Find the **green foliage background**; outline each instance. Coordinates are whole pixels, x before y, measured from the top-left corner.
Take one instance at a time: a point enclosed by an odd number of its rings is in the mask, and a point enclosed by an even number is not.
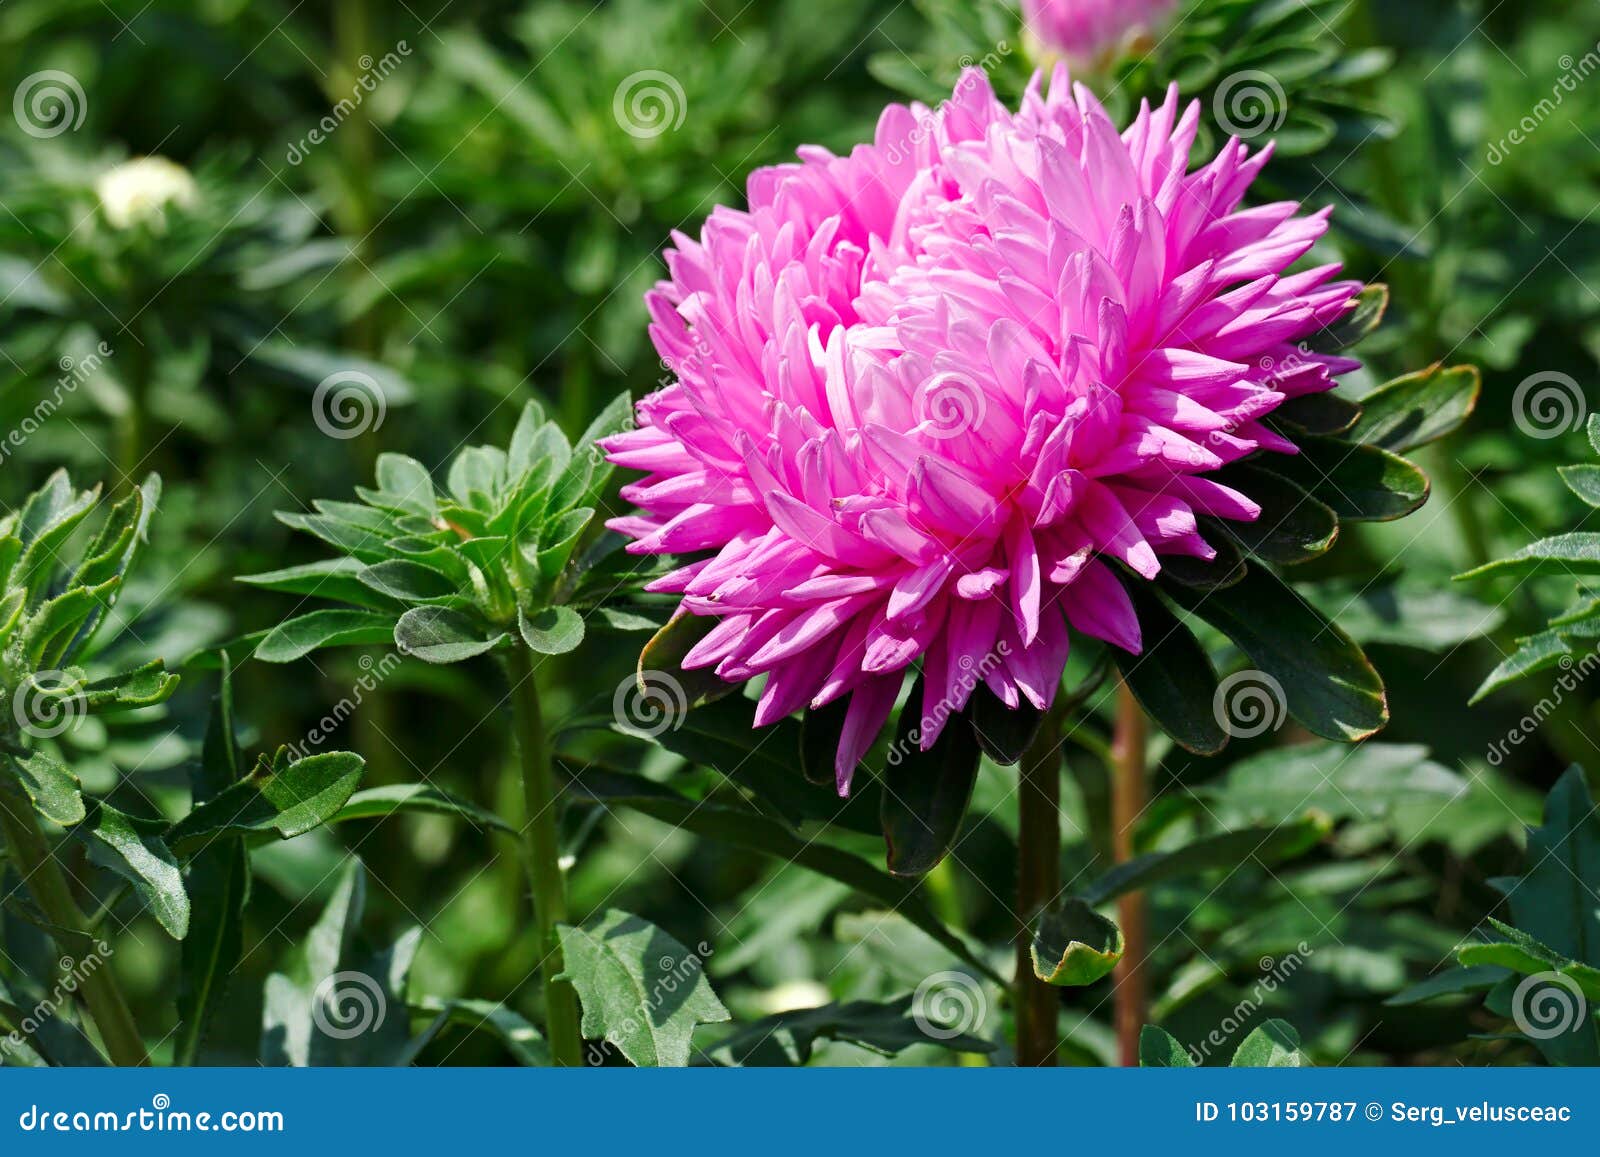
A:
[[[160,656],[186,676],[176,698],[114,723],[88,719],[69,739],[83,784],[136,811],[181,814],[216,689],[219,645],[275,626],[298,600],[233,580],[323,557],[272,515],[368,485],[380,451],[404,452],[437,471],[465,444],[505,444],[529,399],[575,437],[621,392],[643,395],[666,374],[647,343],[642,302],[671,229],[694,230],[716,202],[740,202],[744,174],[809,142],[845,151],[904,90],[935,99],[964,56],[999,50],[1001,88],[1026,77],[1013,13],[993,0],[616,0],[606,3],[330,0],[14,0],[0,8],[0,72],[12,86],[45,69],[70,73],[86,93],[82,126],[42,139],[0,122],[0,429],[15,430],[50,396],[60,405],[0,466],[0,503],[12,510],[59,465],[117,491],[153,469],[166,483],[151,546],[102,643],[122,669]],[[1434,484],[1424,510],[1401,523],[1347,527],[1335,551],[1295,572],[1299,591],[1365,645],[1388,684],[1392,724],[1353,755],[1273,732],[1204,759],[1155,741],[1157,803],[1136,837],[1150,851],[1243,823],[1321,824],[1315,847],[1284,864],[1246,855],[1227,870],[1182,874],[1153,891],[1152,1020],[1186,1043],[1234,1023],[1206,1060],[1225,1064],[1258,1015],[1286,1019],[1317,1063],[1518,1063],[1542,1055],[1472,995],[1391,1004],[1409,985],[1440,973],[1503,907],[1494,879],[1520,873],[1527,826],[1569,763],[1600,770],[1595,688],[1552,666],[1466,707],[1489,671],[1574,599],[1562,575],[1452,577],[1549,535],[1582,529],[1594,509],[1565,488],[1555,467],[1594,459],[1577,416],[1549,438],[1518,425],[1517,388],[1534,375],[1566,375],[1582,412],[1600,398],[1600,79],[1559,86],[1600,49],[1600,10],[1592,2],[1191,0],[1185,18],[1259,19],[1261,9],[1305,8],[1291,39],[1230,62],[1172,46],[1099,82],[1124,106],[1175,76],[1205,99],[1239,66],[1283,76],[1290,115],[1270,178],[1312,205],[1337,205],[1328,250],[1393,291],[1387,322],[1363,347],[1353,395],[1432,362],[1481,366],[1483,397],[1467,426],[1419,455]],[[221,1064],[257,1058],[264,991],[297,968],[297,948],[329,902],[350,904],[348,849],[367,863],[361,938],[383,946],[420,924],[409,993],[427,1038],[379,1058],[457,1065],[529,1059],[459,1002],[499,1001],[537,1021],[541,1005],[524,876],[491,827],[446,810],[356,820],[255,849],[242,961],[199,1056]],[[796,1004],[897,1000],[961,959],[882,901],[798,867],[621,806],[573,809],[566,822],[573,913],[639,912],[684,945],[707,944],[706,976],[741,1026]],[[334,726],[331,744],[366,756],[365,788],[427,782],[498,811],[515,810],[507,709],[486,666],[402,664]],[[665,781],[697,799],[729,788],[662,749],[589,733],[635,664],[640,636],[621,634],[545,665],[546,715],[573,725],[557,746],[566,759]],[[388,650],[375,648],[237,669],[233,707],[249,751],[299,742]],[[960,861],[923,885],[929,910],[992,944],[1009,938],[1010,769],[984,770]],[[94,181],[111,163],[151,153],[194,172],[200,202],[157,235],[129,237],[95,215]],[[114,899],[115,969],[164,1060],[180,951],[133,896]],[[1067,760],[1068,874],[1101,875],[1109,696],[1098,692]],[[354,370],[382,388],[382,421],[356,439],[328,438],[314,420],[313,389],[330,374]],[[612,107],[619,84],[647,68],[670,72],[686,96],[682,124],[650,138],[626,133]],[[1064,1060],[1093,1064],[1113,1059],[1106,985],[1067,991]],[[882,1032],[876,1048],[824,1039],[813,1058],[839,1064],[956,1063],[963,1054]],[[0,978],[47,953],[36,927],[5,911]],[[375,69],[386,73],[319,143],[310,135]],[[999,992],[989,987],[985,1041],[1003,1039]],[[875,860],[882,852],[847,828],[841,842]],[[1292,976],[1262,985],[1292,955]]]

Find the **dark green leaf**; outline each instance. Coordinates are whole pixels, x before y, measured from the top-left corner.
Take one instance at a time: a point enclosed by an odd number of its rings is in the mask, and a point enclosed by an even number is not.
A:
[[[200,804],[168,831],[168,842],[184,851],[198,842],[225,833],[274,833],[285,839],[300,835],[330,820],[347,803],[360,780],[365,760],[350,752],[325,752],[292,761],[287,749],[281,749],[270,762],[264,757],[249,776]]]
[[[894,876],[917,877],[928,873],[948,854],[960,831],[975,783],[981,751],[966,717],[950,719],[929,751],[920,750],[921,733],[931,722],[916,715],[923,700],[923,680],[918,678],[900,715],[896,735],[884,768],[880,815],[886,845],[888,869]]]
[[[1141,580],[1123,580],[1138,615],[1143,651],[1134,657],[1114,647],[1114,659],[1126,683],[1150,717],[1184,749],[1200,754],[1212,754],[1224,748],[1228,738],[1216,711],[1217,677],[1207,654],[1191,632]]]
[[[426,606],[408,610],[393,627],[393,636],[398,648],[404,653],[434,664],[448,664],[464,661],[486,653],[498,647],[508,636],[503,633],[496,633],[481,627],[465,614],[445,608]]]
[[[188,934],[191,905],[176,860],[161,837],[140,832],[131,817],[100,802],[96,807],[89,827],[81,830],[87,839],[91,855],[98,863],[128,880],[167,932],[180,941]]]
[[[1116,923],[1102,916],[1080,899],[1070,896],[1056,909],[1044,912],[1034,926],[1031,950],[1034,972],[1040,979],[1057,986],[1087,986],[1110,974],[1124,953],[1123,935]]]
[[[1352,434],[1353,440],[1399,454],[1439,439],[1457,429],[1473,412],[1480,392],[1481,375],[1475,366],[1461,366],[1444,369],[1436,365],[1425,370],[1389,381],[1362,399],[1362,415]]]
[[[1159,1068],[1163,1067],[1182,1068],[1196,1067],[1188,1053],[1178,1041],[1163,1030],[1153,1025],[1146,1025],[1141,1030],[1139,1041],[1140,1067]]]
[[[396,625],[393,616],[366,611],[327,609],[315,611],[283,622],[269,632],[255,650],[255,659],[273,663],[291,662],[323,647],[390,643],[395,639]]]

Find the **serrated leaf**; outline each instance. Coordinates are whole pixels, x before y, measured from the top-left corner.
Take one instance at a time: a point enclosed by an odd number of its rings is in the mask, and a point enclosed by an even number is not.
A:
[[[81,785],[76,775],[52,756],[42,751],[34,751],[24,756],[12,756],[8,761],[39,814],[54,823],[63,827],[78,823],[87,816]]]
[[[1168,1033],[1154,1025],[1145,1025],[1141,1030],[1139,1041],[1139,1057],[1140,1067],[1157,1068],[1189,1068],[1196,1066],[1182,1045]]]
[[[141,832],[131,817],[101,802],[96,807],[88,827],[79,829],[87,839],[91,856],[98,863],[128,880],[169,935],[181,941],[188,933],[191,905],[175,858],[161,837]]]
[[[682,1067],[688,1063],[692,1033],[697,1025],[730,1020],[731,1015],[714,993],[704,975],[704,960],[654,924],[613,908],[584,927],[557,925],[564,959],[563,977],[577,990],[582,1008],[582,1031],[587,1038],[609,1040],[636,1066]]]
[[[327,822],[348,802],[360,780],[364,766],[363,757],[349,752],[326,752],[291,761],[287,749],[281,749],[270,762],[265,757],[248,776],[200,804],[168,831],[168,841],[180,850],[223,833],[276,833],[281,839],[293,838]]]
[[[1242,1041],[1230,1063],[1230,1067],[1309,1067],[1310,1063],[1301,1051],[1299,1035],[1291,1025],[1281,1019],[1271,1019],[1256,1028]]]

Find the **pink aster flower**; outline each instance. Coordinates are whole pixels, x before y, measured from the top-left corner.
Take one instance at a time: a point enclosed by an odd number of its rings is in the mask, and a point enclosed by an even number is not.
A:
[[[1048,52],[1064,54],[1073,61],[1087,64],[1124,47],[1132,38],[1153,32],[1164,24],[1178,0],[1022,0],[1023,27],[1026,36]]]
[[[757,725],[849,696],[836,761],[840,792],[891,713],[908,669],[920,660],[925,682],[921,744],[928,748],[981,681],[1007,706],[1048,707],[1062,678],[1071,628],[1137,654],[1141,630],[1119,573],[1153,580],[1166,554],[1213,558],[1195,516],[1253,520],[1258,504],[1206,474],[1256,451],[1296,452],[1261,420],[1287,398],[1323,390],[1356,362],[1304,352],[1294,343],[1347,311],[1360,284],[1335,280],[1335,264],[1285,273],[1325,231],[1325,212],[1302,217],[1293,201],[1238,208],[1268,156],[1232,140],[1203,168],[1187,171],[1200,108],[1181,109],[1176,90],[1119,134],[1101,105],[1058,64],[1045,97],[1036,76],[1015,115],[996,100],[981,72],[967,72],[941,108],[889,106],[872,142],[843,157],[806,147],[799,163],[758,170],[749,178],[749,210],[714,209],[698,241],[675,234],[668,279],[647,296],[653,340],[677,381],[637,404],[638,428],[603,442],[612,462],[647,474],[622,493],[643,512],[611,521],[635,552],[697,556],[653,587],[681,594],[685,611],[719,620],[684,661],[736,682],[766,674]]]

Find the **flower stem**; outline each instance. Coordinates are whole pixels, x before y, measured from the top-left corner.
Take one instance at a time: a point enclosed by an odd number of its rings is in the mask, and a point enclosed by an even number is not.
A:
[[[1116,862],[1123,863],[1134,856],[1134,829],[1145,808],[1148,796],[1145,758],[1148,726],[1142,709],[1125,683],[1119,681],[1113,738],[1111,748],[1113,764],[1112,807],[1113,845]],[[1145,895],[1135,891],[1118,899],[1118,915],[1126,950],[1114,973],[1115,1023],[1120,1063],[1131,1068],[1138,1065],[1140,1034],[1148,1016],[1148,985],[1145,966],[1148,949],[1148,921]]]
[[[529,651],[522,645],[513,645],[509,661],[512,703],[522,764],[525,854],[533,901],[536,935],[544,984],[547,1030],[553,1058],[557,1065],[581,1066],[583,1062],[577,996],[570,982],[557,979],[564,967],[556,926],[568,918],[564,881],[560,861],[558,803],[536,680]]]
[[[0,825],[14,865],[23,878],[39,909],[51,923],[70,932],[93,936],[45,835],[39,826],[31,802],[0,776]],[[136,1067],[148,1064],[147,1052],[113,972],[102,960],[102,967],[81,970],[80,987],[110,1060],[117,1066]],[[72,942],[58,940],[58,948],[65,953],[73,951]]]
[[[1043,1067],[1057,1064],[1059,999],[1055,989],[1035,974],[1031,951],[1034,925],[1040,913],[1055,900],[1060,890],[1061,831],[1059,806],[1061,753],[1059,715],[1053,710],[1048,712],[1037,736],[1022,758],[1019,770],[1019,809],[1016,966],[1015,979],[1016,1061],[1019,1067]]]

